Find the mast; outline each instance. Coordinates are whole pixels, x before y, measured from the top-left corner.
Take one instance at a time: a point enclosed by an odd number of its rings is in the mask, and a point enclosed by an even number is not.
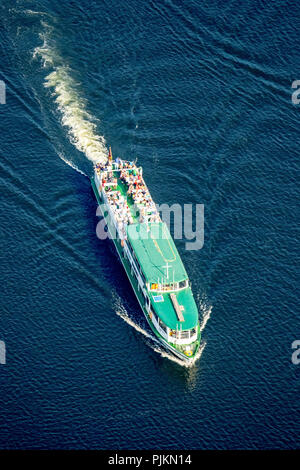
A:
[[[112,163],[112,157],[113,159],[112,154],[111,147],[109,147],[108,162],[111,163]]]

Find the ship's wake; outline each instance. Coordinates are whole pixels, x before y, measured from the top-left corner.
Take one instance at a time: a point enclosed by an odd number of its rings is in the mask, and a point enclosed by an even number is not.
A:
[[[93,162],[106,162],[107,156],[106,142],[103,136],[97,134],[96,128],[95,119],[87,110],[87,101],[80,95],[78,83],[71,77],[71,70],[64,62],[57,51],[51,40],[51,32],[53,28],[44,21],[40,21],[44,28],[40,36],[43,41],[43,46],[35,48],[33,57],[40,57],[43,63],[43,67],[51,71],[45,78],[44,87],[52,89],[55,103],[61,115],[61,119],[62,125],[68,129],[68,133],[70,140],[78,150],[84,153],[87,158]]]
[[[140,333],[141,333],[147,338],[156,340],[155,339],[150,333],[149,333],[140,325],[134,321],[134,320],[129,317],[127,312],[124,306],[120,304],[117,308],[116,312],[118,316],[119,316],[128,324],[133,327],[137,331]]]
[[[212,310],[212,306],[207,307],[203,306],[200,306],[200,308],[203,314],[202,321],[200,325],[200,330],[202,334],[203,329],[204,330],[207,323],[210,318]]]
[[[183,367],[190,368],[194,366],[195,364],[201,357],[206,345],[206,341],[202,341],[199,349],[195,357],[191,361],[187,362],[177,357],[164,348],[163,344],[150,332],[145,329],[145,328],[130,317],[119,296],[115,293],[115,310],[118,316],[120,316],[124,321],[135,329],[135,330],[144,335],[146,344],[154,351],[160,355],[160,356],[178,364]],[[201,309],[203,313],[203,318],[200,327],[201,332],[202,332],[209,318],[211,313],[212,307],[207,308],[209,309],[204,310],[204,305],[201,305]]]
[[[86,177],[88,177],[88,175],[83,171],[74,163],[70,160],[69,160],[64,156],[62,152],[58,152],[58,154],[61,159],[62,160],[73,169],[82,175]]]
[[[152,349],[163,357],[168,359],[180,365],[181,366],[188,368],[194,367],[195,364],[200,358],[201,357],[206,345],[206,341],[203,341],[200,346],[199,349],[194,358],[187,363],[186,361],[182,360],[171,353],[170,353],[165,349],[163,347],[160,342],[158,346],[154,345]]]

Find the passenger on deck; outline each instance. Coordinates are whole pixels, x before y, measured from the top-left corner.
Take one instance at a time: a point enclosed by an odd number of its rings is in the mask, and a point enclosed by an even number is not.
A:
[[[115,169],[117,169],[122,168],[121,163],[122,165],[122,160],[120,158],[116,158],[115,163]]]

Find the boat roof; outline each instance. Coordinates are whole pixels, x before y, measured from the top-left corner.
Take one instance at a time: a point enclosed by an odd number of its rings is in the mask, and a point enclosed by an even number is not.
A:
[[[152,305],[156,313],[165,324],[167,326],[172,329],[185,330],[196,327],[198,323],[198,310],[190,287],[178,291],[171,294],[177,297],[176,298],[179,305],[183,307],[182,313],[183,321],[180,321],[174,308],[170,293],[167,292],[158,294],[153,292],[150,293]]]
[[[168,284],[169,283],[182,281],[188,278],[186,271],[167,226],[164,222],[154,222],[152,223],[144,223],[132,224],[127,226],[127,236],[142,270],[145,276],[147,282]]]

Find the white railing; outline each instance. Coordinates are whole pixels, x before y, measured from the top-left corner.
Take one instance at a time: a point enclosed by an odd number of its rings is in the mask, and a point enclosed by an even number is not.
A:
[[[190,344],[197,340],[197,330],[196,333],[193,335],[187,338],[177,338],[176,336],[172,335],[171,336],[169,331],[168,337],[168,341],[175,344],[181,345],[186,344]],[[191,330],[186,330],[189,331]]]
[[[149,292],[161,293],[172,292],[177,292],[185,289],[190,286],[188,282],[184,287],[180,287],[176,288],[173,286],[173,287],[169,289],[163,288],[161,284],[158,284],[158,288],[156,289],[151,289],[151,284],[156,284],[154,283],[150,283],[149,290]],[[174,283],[177,284],[179,283]]]
[[[135,273],[139,284],[142,289],[143,289],[144,285],[144,283],[140,275],[140,272],[136,264],[130,251],[126,242],[125,242],[124,246],[124,250],[126,254]]]
[[[167,340],[168,340],[168,333],[161,328],[158,322],[157,320],[156,322],[156,315],[153,315],[152,317],[152,321],[155,327],[161,335],[162,336]]]

